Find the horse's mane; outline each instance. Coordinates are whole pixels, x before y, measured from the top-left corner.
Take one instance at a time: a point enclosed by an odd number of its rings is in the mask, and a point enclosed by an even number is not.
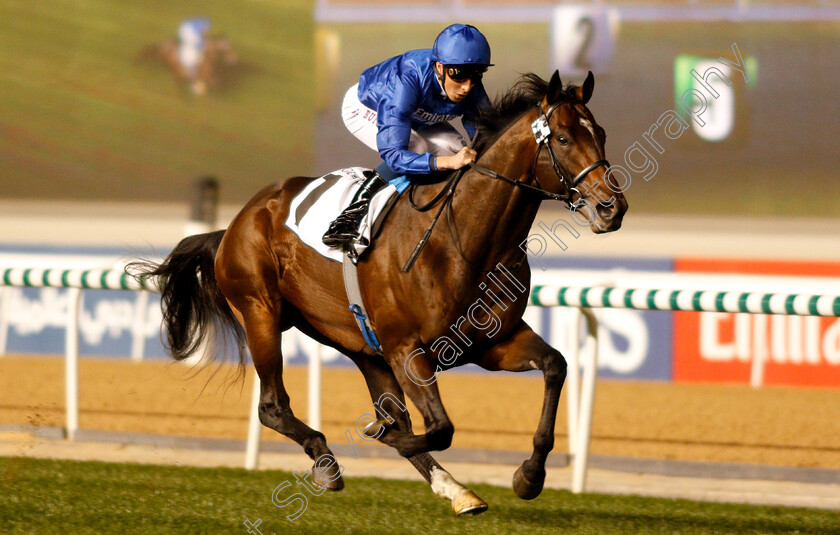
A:
[[[476,121],[477,133],[472,147],[480,154],[491,145],[492,145],[506,128],[525,113],[531,110],[546,96],[549,83],[534,73],[526,73],[521,76],[507,92],[497,97],[491,109],[482,112]],[[562,101],[577,101],[575,91],[578,87],[569,85],[565,88],[560,97]]]

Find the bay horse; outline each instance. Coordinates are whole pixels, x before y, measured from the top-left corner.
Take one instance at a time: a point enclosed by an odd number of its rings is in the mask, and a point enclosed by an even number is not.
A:
[[[198,348],[216,322],[236,334],[243,366],[242,344],[246,343],[261,383],[259,416],[262,423],[298,443],[314,462],[313,483],[335,491],[344,487],[341,472],[322,433],[310,428],[293,413],[283,381],[282,332],[292,327],[348,356],[363,373],[378,417],[364,429],[365,435],[393,447],[416,467],[436,493],[451,500],[456,513],[484,511],[488,505],[450,476],[428,452],[449,448],[454,431],[433,378],[440,371],[472,362],[488,370],[524,371],[538,369],[544,373],[544,400],[531,456],[513,474],[513,489],[521,499],[538,497],[544,484],[546,459],[553,446],[558,399],[566,376],[566,360],[521,320],[529,298],[530,269],[523,246],[543,198],[570,202],[596,234],[618,230],[627,207],[625,196],[609,182],[604,151],[605,133],[586,106],[594,89],[592,73],[581,86],[564,87],[556,71],[548,82],[533,74],[524,75],[480,121],[474,147],[478,153],[476,165],[462,174],[448,202],[445,226],[435,228],[412,269],[406,273],[400,269],[433,218],[432,211],[418,211],[415,204],[432,203],[440,186],[420,184],[398,199],[373,246],[360,258],[357,268],[362,295],[384,355],[380,357],[367,345],[348,306],[340,263],[322,257],[285,226],[291,199],[314,179],[294,176],[265,187],[245,205],[226,230],[185,238],[160,265],[148,265],[135,275],[160,277],[168,347],[175,359],[184,359]],[[404,405],[406,394],[423,415],[425,431],[416,435]],[[596,204],[591,199],[612,199]]]
[[[163,62],[173,74],[178,82],[184,86],[189,88],[191,92],[197,95],[204,95],[210,89],[218,87],[227,75],[231,74],[239,65],[239,57],[229,40],[222,36],[209,37],[205,40],[202,59],[193,76],[182,64],[179,58],[179,45],[177,39],[171,39],[150,48],[144,52],[145,58],[154,57]]]

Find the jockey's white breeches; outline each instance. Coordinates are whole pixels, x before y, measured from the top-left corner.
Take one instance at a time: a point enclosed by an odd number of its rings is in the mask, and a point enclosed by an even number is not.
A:
[[[428,152],[434,155],[446,156],[455,154],[467,145],[463,136],[449,122],[430,125],[421,131],[416,131],[412,128],[408,150],[420,154]],[[345,125],[352,134],[370,148],[378,152],[376,140],[378,131],[377,124],[377,112],[362,104],[358,97],[358,83],[349,89],[345,95],[342,107],[342,118]]]
[[[190,78],[195,77],[197,70],[203,59],[204,53],[202,46],[192,43],[179,43],[178,54],[178,59]]]

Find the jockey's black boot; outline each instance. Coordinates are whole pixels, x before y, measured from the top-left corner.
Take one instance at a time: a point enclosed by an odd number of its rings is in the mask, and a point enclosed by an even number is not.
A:
[[[363,245],[368,245],[367,240],[360,236],[359,225],[367,212],[370,200],[374,194],[388,183],[375,171],[364,171],[366,179],[357,191],[348,207],[331,223],[327,231],[322,238],[322,242],[330,248],[339,248],[357,241]]]

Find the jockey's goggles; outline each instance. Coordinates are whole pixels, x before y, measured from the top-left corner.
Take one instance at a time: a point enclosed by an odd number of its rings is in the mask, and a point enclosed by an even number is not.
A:
[[[482,80],[483,75],[487,70],[487,66],[483,65],[478,65],[466,64],[464,65],[448,65],[444,67],[445,72],[451,79],[457,83],[463,83],[470,79],[474,84]]]

